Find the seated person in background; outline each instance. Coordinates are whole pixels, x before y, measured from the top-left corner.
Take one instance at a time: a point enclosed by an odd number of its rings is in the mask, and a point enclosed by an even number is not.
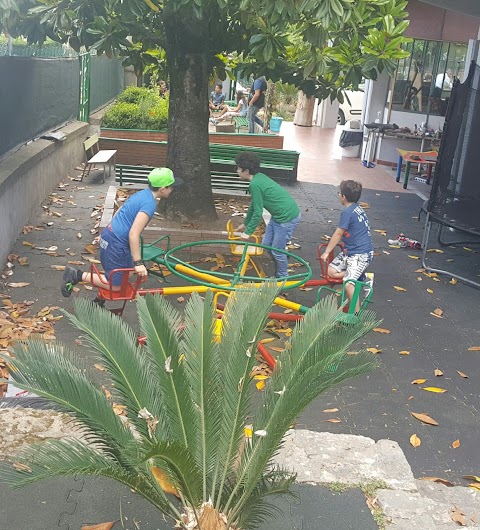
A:
[[[227,118],[231,118],[237,116],[241,116],[243,117],[247,115],[248,102],[242,90],[236,91],[236,96],[237,106],[233,109],[227,107],[223,109],[221,115],[216,119],[210,117],[210,121],[215,125],[219,122],[226,120]]]
[[[226,113],[229,109],[228,106],[224,103],[226,98],[225,99],[225,94],[222,93],[222,83],[216,84],[213,92],[211,92],[209,103],[210,115],[212,115],[212,112],[225,110]]]

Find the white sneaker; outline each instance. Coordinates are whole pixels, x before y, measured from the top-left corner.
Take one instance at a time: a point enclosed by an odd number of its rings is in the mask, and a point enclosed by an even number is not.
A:
[[[367,284],[364,288],[364,292],[366,297],[368,297],[373,287],[374,279],[374,273],[370,272],[366,272],[368,273],[365,273],[366,278],[365,283]]]

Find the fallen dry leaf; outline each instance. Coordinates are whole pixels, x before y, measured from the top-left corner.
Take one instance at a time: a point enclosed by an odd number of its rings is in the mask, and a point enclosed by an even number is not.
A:
[[[436,421],[427,414],[425,413],[419,413],[411,412],[411,415],[423,423],[435,426],[439,425],[437,421]]]
[[[462,526],[467,526],[467,522],[465,517],[463,513],[455,506],[452,510],[451,519],[455,522]]]
[[[369,347],[371,348],[367,348],[367,352],[368,350],[369,352],[374,354],[378,354],[382,352],[383,351],[379,349],[374,347]]]
[[[390,334],[391,332],[390,330],[382,328],[374,328],[373,331],[379,333],[386,334]]]
[[[479,483],[480,483],[480,478],[479,476],[471,475],[465,475],[467,476],[463,476],[463,478],[469,480],[473,480]]]
[[[480,351],[480,346],[474,346],[469,348],[468,347],[468,351]]]
[[[25,287],[31,284],[27,282],[13,282],[11,283],[7,283],[7,286],[14,288],[18,288]]]
[[[434,291],[433,290],[428,288],[429,289],[426,289],[428,293],[433,294]]]
[[[461,444],[459,439],[455,440],[452,444],[452,448],[456,449],[456,448],[460,447]]]
[[[463,378],[467,378],[470,377],[466,374],[462,372],[457,370],[457,373]]]
[[[405,288],[397,286],[393,286],[394,289],[400,292],[406,292],[407,290]]]
[[[275,338],[273,337],[269,338],[267,338],[260,340],[260,343],[264,344],[269,343],[275,340]]]
[[[159,467],[153,466],[151,469],[153,475],[165,493],[170,494],[176,495],[178,498],[178,492],[174,486],[170,483],[167,476]]]
[[[325,409],[321,412],[326,413],[331,413],[336,412],[340,409],[336,408],[333,408],[329,409]]]
[[[420,259],[419,256],[409,255],[408,256],[409,258],[417,260]]]
[[[434,375],[438,377],[439,377],[444,375],[443,371],[442,371],[439,369],[435,369],[434,371]]]
[[[103,365],[99,364],[94,364],[94,366],[97,370],[102,371],[107,371],[105,367]]]
[[[420,480],[429,481],[442,484],[448,487],[452,487],[455,485],[454,484],[447,480],[442,478],[436,477],[421,477]]]
[[[412,446],[416,448],[420,446],[421,445],[421,441],[419,437],[415,434],[413,434],[410,438],[410,443]]]
[[[480,484],[476,483],[473,483],[469,484],[469,487],[474,489],[478,491],[480,491]],[[475,522],[477,522],[473,519],[472,517],[472,521]]]
[[[18,471],[22,471],[31,473],[32,471],[32,469],[27,465],[19,462],[15,462],[11,465]]]
[[[434,393],[443,393],[447,392],[447,390],[442,388],[434,387],[423,387],[422,390],[423,390]]]
[[[401,352],[400,350],[399,355],[409,355],[410,353],[410,351],[404,350],[402,351]]]
[[[326,422],[335,423],[341,423],[341,420],[337,418],[335,418],[331,419],[325,420]]]
[[[426,379],[416,379],[411,382],[411,384],[422,384],[426,382],[428,380]]]

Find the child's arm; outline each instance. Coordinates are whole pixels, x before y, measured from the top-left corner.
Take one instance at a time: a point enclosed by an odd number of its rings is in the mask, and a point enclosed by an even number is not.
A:
[[[134,262],[140,261],[141,259],[140,236],[144,229],[147,225],[150,219],[149,215],[144,212],[139,212],[136,217],[129,232],[129,243],[131,255]],[[146,266],[142,264],[135,266],[135,271],[140,277],[147,276]]]
[[[324,252],[321,257],[321,259],[325,262],[329,261],[328,260],[328,256],[341,240],[345,232],[345,230],[341,228],[337,228],[331,238]]]

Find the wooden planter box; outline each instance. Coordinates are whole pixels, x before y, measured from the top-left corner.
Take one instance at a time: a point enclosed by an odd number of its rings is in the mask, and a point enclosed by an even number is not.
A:
[[[135,165],[162,166],[166,165],[167,149],[166,143],[159,144],[159,142],[168,142],[168,133],[163,131],[112,129],[101,129],[99,143],[100,149],[117,149],[116,162],[120,164]],[[279,149],[283,149],[283,136],[271,134],[213,133],[209,133],[209,139],[211,143],[239,145]]]

